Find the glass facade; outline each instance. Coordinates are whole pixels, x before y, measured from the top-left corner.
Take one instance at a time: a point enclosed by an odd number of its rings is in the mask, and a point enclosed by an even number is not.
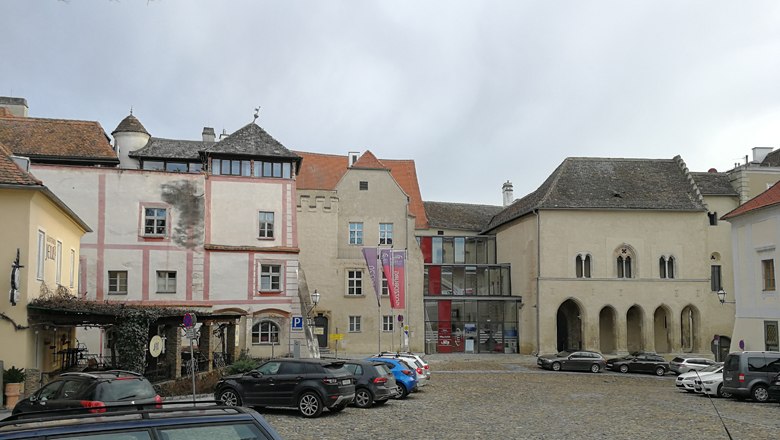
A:
[[[418,237],[424,260],[423,290],[425,309],[425,341],[426,353],[516,353],[518,349],[518,310],[521,305],[521,298],[512,296],[510,277],[510,264],[496,264],[496,253],[495,236],[485,236],[453,237],[447,236]]]

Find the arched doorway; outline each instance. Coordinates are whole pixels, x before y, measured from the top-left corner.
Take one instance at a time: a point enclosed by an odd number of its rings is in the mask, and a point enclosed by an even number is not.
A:
[[[599,348],[602,353],[615,353],[617,348],[616,319],[616,310],[610,306],[606,306],[599,312],[599,336],[600,346]]]
[[[654,313],[654,337],[655,351],[659,353],[667,353],[671,351],[670,330],[671,315],[667,307],[663,306],[659,306]]]
[[[627,326],[626,330],[627,342],[627,349],[629,353],[637,351],[642,351],[644,348],[644,344],[642,335],[643,317],[642,309],[639,306],[635,305],[628,309],[626,314]]]
[[[681,340],[681,351],[686,352],[698,352],[696,347],[699,342],[699,313],[698,309],[691,305],[688,305],[682,309],[680,318]]]
[[[320,327],[324,328],[322,334],[317,334],[318,344],[320,348],[328,348],[328,334],[329,336],[328,327],[328,318],[322,314],[318,314],[314,319],[315,328]]]
[[[582,349],[582,334],[581,313],[580,308],[575,301],[568,299],[559,307],[556,315],[557,327],[557,347],[558,351],[571,350],[577,350]]]

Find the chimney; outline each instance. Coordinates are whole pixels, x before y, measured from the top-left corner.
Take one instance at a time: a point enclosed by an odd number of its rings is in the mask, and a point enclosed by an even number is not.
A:
[[[204,127],[203,130],[202,134],[202,138],[204,142],[215,142],[216,137],[215,133],[214,128],[210,127]]]
[[[223,129],[222,133],[220,134],[219,139],[220,141],[228,136],[226,129]]]
[[[512,204],[514,200],[513,193],[513,186],[510,181],[506,181],[502,186],[503,198],[503,206],[506,207]]]
[[[18,117],[28,117],[28,106],[25,98],[5,97],[0,96],[0,108],[4,108],[9,113],[13,116]]]
[[[755,147],[752,149],[753,153],[753,159],[752,163],[761,163],[772,150],[772,147]]]
[[[359,152],[349,152],[348,155],[349,159],[348,166],[351,167],[359,158]]]

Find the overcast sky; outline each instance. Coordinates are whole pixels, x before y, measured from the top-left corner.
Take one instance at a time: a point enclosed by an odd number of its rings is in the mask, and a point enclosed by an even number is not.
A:
[[[370,150],[379,158],[415,160],[423,199],[501,205],[501,183],[512,180],[517,199],[535,189],[568,156],[670,158],[680,154],[692,171],[728,170],[756,146],[780,146],[780,1],[581,1],[463,1],[153,0],[5,0],[0,3],[0,96],[26,97],[32,117],[98,120],[109,134],[131,109],[154,137],[200,139],[204,125],[231,132],[251,122],[255,107],[262,106],[259,124],[289,149],[334,154]]]

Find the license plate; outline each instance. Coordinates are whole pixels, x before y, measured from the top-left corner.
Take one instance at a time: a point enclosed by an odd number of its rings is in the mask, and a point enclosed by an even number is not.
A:
[[[351,382],[351,380],[349,379],[345,379],[341,381],[342,385],[349,385]]]

